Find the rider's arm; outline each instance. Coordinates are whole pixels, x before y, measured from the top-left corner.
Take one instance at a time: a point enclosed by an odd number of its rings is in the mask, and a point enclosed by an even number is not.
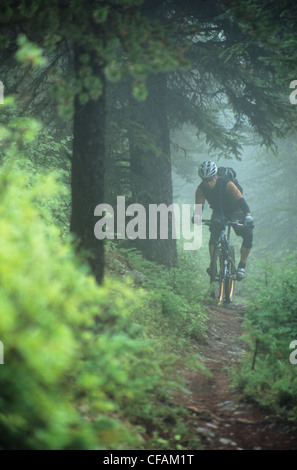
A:
[[[203,209],[205,202],[205,198],[201,184],[197,187],[197,189],[195,193],[195,204],[201,204]]]
[[[240,191],[234,183],[230,181],[227,185],[226,189],[231,198],[237,202],[239,208],[247,215],[251,215],[249,206],[248,205],[243,197],[241,192]]]
[[[199,185],[196,190],[195,195],[195,204],[198,205],[202,205],[202,210],[203,210],[205,202],[205,198],[201,185]],[[201,220],[201,218],[199,210],[196,205],[193,215],[192,220],[193,223],[199,223]]]
[[[244,198],[243,197],[239,200],[238,204],[240,208],[245,214],[247,217],[247,215],[251,215],[250,209]]]

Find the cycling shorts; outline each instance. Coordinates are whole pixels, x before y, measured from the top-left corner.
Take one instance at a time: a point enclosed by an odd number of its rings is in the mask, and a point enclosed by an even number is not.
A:
[[[211,225],[209,229],[211,233],[210,237],[209,244],[213,245],[217,243],[219,239],[222,228],[223,227],[222,218],[220,214],[213,212],[211,219]],[[232,227],[237,236],[241,236],[243,240],[242,244],[246,249],[251,249],[253,245],[253,232],[254,226],[247,226],[241,227]],[[237,220],[241,222],[245,219],[245,214],[241,212],[235,212],[226,216],[227,220]]]

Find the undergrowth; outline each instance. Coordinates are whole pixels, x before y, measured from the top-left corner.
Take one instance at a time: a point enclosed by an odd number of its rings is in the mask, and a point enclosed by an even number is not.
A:
[[[129,408],[129,417],[142,428],[144,424],[146,436],[144,448],[167,449],[199,448],[200,444],[195,432],[192,428],[188,418],[189,412],[181,406],[177,406],[172,399],[172,392],[181,391],[185,393],[183,380],[179,377],[184,367],[208,373],[204,366],[197,360],[197,351],[193,352],[193,344],[203,340],[207,330],[207,319],[206,310],[208,287],[207,279],[196,257],[181,251],[179,255],[179,267],[169,269],[144,259],[141,253],[132,248],[121,247],[110,241],[106,248],[106,257],[109,268],[107,273],[112,277],[129,279],[137,290],[144,294],[141,306],[133,312],[132,318],[136,325],[141,328],[143,337],[151,343],[162,364],[164,357],[172,361],[171,368],[167,367],[163,370],[167,375],[167,384],[161,397],[155,390],[150,400],[146,400],[140,409]]]
[[[252,284],[252,303],[246,313],[244,328],[246,333],[242,338],[246,341],[248,352],[241,368],[234,376],[234,383],[237,389],[256,402],[297,423],[297,366],[294,362],[294,351],[291,345],[293,341],[297,340],[297,265],[296,253],[292,253],[282,263],[274,264],[265,262],[257,266],[257,276]]]
[[[155,337],[162,336],[169,348],[180,351],[184,351],[192,340],[199,341],[203,339],[207,330],[206,322],[207,318],[205,306],[208,300],[208,286],[206,276],[202,273],[196,258],[181,251],[179,255],[179,264],[177,268],[166,269],[162,266],[144,259],[141,253],[132,248],[118,248],[115,244],[109,243],[106,256],[114,257],[121,256],[124,264],[123,268],[125,274],[137,283],[140,275],[141,288],[149,294],[142,310],[138,311],[136,320],[145,326],[146,334]]]
[[[38,145],[34,141],[35,123],[26,119],[20,127],[0,127],[2,165],[0,171],[1,204],[0,209],[0,297],[1,301],[0,340],[4,346],[4,363],[0,368],[0,449],[46,449],[194,449],[200,446],[199,440],[188,421],[188,411],[174,402],[173,394],[178,391],[186,392],[178,373],[179,367],[203,368],[192,353],[191,343],[203,338],[206,328],[206,318],[202,307],[205,297],[201,294],[203,278],[193,258],[181,253],[179,268],[168,271],[154,264],[146,262],[133,250],[120,253],[114,246],[107,246],[106,259],[115,261],[121,255],[132,264],[132,270],[137,271],[147,280],[141,284],[131,276],[131,268],[125,277],[112,268],[101,287],[96,284],[87,265],[76,255],[69,234],[69,197],[68,164],[59,168],[60,153],[67,149],[66,143],[57,146],[43,135]]]
[[[190,354],[190,342],[203,336],[204,314],[198,307],[196,317],[194,299],[186,289],[179,293],[180,285],[170,292],[166,286],[174,286],[174,274],[159,276],[159,290],[152,276],[149,287],[133,286],[129,280],[107,276],[104,285],[98,287],[87,267],[76,257],[70,240],[62,234],[46,201],[58,197],[59,188],[50,174],[34,178],[18,165],[2,165],[0,173],[0,182],[2,201],[0,208],[1,247],[0,254],[0,291],[1,305],[0,330],[5,362],[0,368],[0,448],[8,449],[191,449],[200,447],[198,439],[187,424],[186,411],[174,403],[172,393],[184,387],[177,373],[178,361],[182,358],[175,353],[188,343],[188,365],[200,367]]]

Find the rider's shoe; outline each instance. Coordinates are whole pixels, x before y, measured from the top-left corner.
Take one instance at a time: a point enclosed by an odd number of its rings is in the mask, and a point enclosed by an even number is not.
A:
[[[245,271],[245,269],[241,267],[239,268],[238,269],[236,275],[236,280],[240,282],[244,277]]]

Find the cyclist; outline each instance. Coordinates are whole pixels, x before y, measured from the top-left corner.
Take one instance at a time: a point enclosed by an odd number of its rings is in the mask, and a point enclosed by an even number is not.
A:
[[[216,163],[212,161],[206,161],[201,164],[198,170],[198,174],[202,180],[197,189],[195,195],[195,204],[201,204],[203,209],[206,199],[213,211],[211,219],[209,247],[210,259],[210,264],[212,261],[213,253],[220,234],[223,219],[234,220],[244,220],[244,227],[233,227],[236,235],[241,236],[243,240],[240,252],[240,261],[237,270],[237,280],[240,281],[244,278],[247,260],[253,245],[253,219],[249,207],[240,191],[233,182],[224,177],[218,177],[218,169]],[[193,222],[199,224],[199,216],[194,213]],[[207,271],[209,275],[211,271],[211,264]]]

